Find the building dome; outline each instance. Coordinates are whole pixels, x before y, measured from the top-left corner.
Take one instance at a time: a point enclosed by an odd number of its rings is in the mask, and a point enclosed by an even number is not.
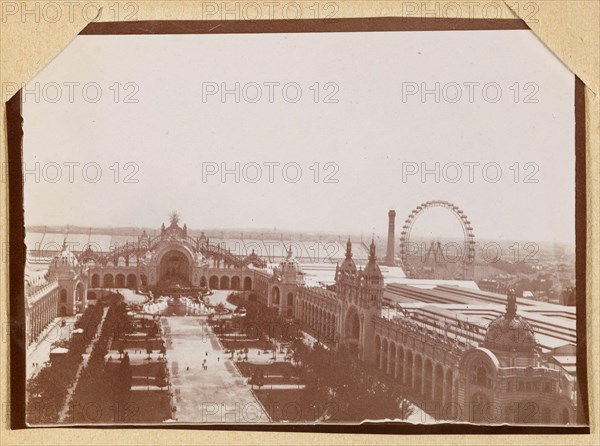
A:
[[[71,269],[77,267],[79,263],[76,257],[71,250],[69,250],[67,246],[65,241],[63,245],[62,251],[56,256],[52,260],[51,266],[56,269]]]
[[[287,253],[287,257],[280,263],[275,272],[279,279],[285,283],[303,283],[303,274],[299,262],[294,258],[292,250],[290,245]]]
[[[297,273],[301,273],[301,266],[297,260],[294,256],[290,245],[287,252],[287,257],[281,262],[279,266],[280,270],[284,273],[289,272]]]
[[[516,296],[514,290],[510,290],[508,294],[508,301],[505,314],[497,318],[488,325],[485,337],[482,346],[494,352],[507,352],[534,353],[537,349],[537,343],[534,330],[531,324],[521,317],[516,314]]]

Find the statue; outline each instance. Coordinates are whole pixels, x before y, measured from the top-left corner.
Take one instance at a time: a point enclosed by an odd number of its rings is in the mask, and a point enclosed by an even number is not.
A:
[[[170,216],[171,227],[175,227],[179,225],[178,224],[180,220],[179,214],[175,211],[171,213]]]

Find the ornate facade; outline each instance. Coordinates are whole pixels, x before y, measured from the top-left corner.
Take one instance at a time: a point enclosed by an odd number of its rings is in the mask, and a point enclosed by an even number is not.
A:
[[[489,323],[483,342],[477,343],[453,329],[432,330],[405,314],[400,313],[392,317],[382,317],[384,282],[376,260],[374,243],[371,244],[369,261],[363,270],[352,261],[352,244],[348,241],[345,261],[336,270],[336,285],[330,289],[298,286],[295,296],[295,315],[315,337],[334,348],[341,344],[355,351],[359,358],[387,375],[405,390],[407,397],[436,419],[489,424],[511,423],[522,424],[568,424],[577,422],[577,389],[576,378],[552,361],[549,355],[544,355],[536,340],[535,330],[525,319],[517,314],[516,295],[510,291],[505,313]]]
[[[248,290],[252,289],[253,273],[249,266],[258,267],[265,266],[264,262],[253,253],[245,257],[237,256],[211,243],[204,235],[195,238],[188,235],[187,226],[180,227],[178,217],[174,214],[168,227],[162,226],[160,235],[151,238],[144,232],[138,239],[138,243],[129,243],[106,254],[101,254],[86,250],[80,257],[82,261],[89,265],[90,288],[128,288],[166,294],[181,293],[194,293],[206,288],[219,289]]]

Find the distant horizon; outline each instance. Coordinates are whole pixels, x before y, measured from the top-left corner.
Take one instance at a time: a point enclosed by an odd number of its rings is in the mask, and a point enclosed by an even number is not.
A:
[[[226,236],[232,233],[252,233],[304,235],[327,236],[334,236],[345,241],[348,236],[352,239],[362,238],[364,243],[370,243],[372,232],[354,232],[316,231],[312,230],[306,231],[294,229],[278,228],[196,228],[188,226],[188,231],[195,233],[207,233],[224,232]],[[102,230],[129,232],[133,235],[138,235],[145,230],[151,235],[160,233],[160,227],[142,226],[85,226],[65,224],[61,225],[31,224],[25,227],[27,233],[40,232],[41,228],[63,228],[59,231],[47,231],[54,234],[64,232],[65,229],[73,230],[72,234],[88,235],[91,228],[93,234],[105,234]],[[530,242],[548,245],[560,245],[575,248],[576,244],[567,241],[555,240],[545,240],[541,239],[533,240],[522,238],[484,237],[476,237],[476,241]],[[412,240],[462,240],[462,237],[439,236],[440,237],[412,236]],[[400,240],[401,223],[397,221],[395,239]],[[387,233],[375,232],[375,239],[387,239]],[[188,223],[182,222],[181,227]],[[40,228],[34,231],[30,228]],[[232,236],[227,238],[240,238]],[[212,238],[220,238],[213,235]]]

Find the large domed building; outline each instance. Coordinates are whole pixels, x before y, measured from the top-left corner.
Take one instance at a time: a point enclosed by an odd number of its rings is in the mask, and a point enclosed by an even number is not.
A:
[[[488,325],[483,342],[478,347],[466,352],[462,357],[460,363],[458,402],[461,407],[470,409],[470,414],[463,414],[464,418],[477,423],[509,422],[519,424],[528,424],[533,422],[550,423],[558,419],[571,420],[575,418],[572,403],[573,393],[572,384],[563,378],[558,367],[548,367],[548,362],[543,358],[532,325],[517,313],[516,294],[513,289],[508,292],[505,313],[499,316]]]

